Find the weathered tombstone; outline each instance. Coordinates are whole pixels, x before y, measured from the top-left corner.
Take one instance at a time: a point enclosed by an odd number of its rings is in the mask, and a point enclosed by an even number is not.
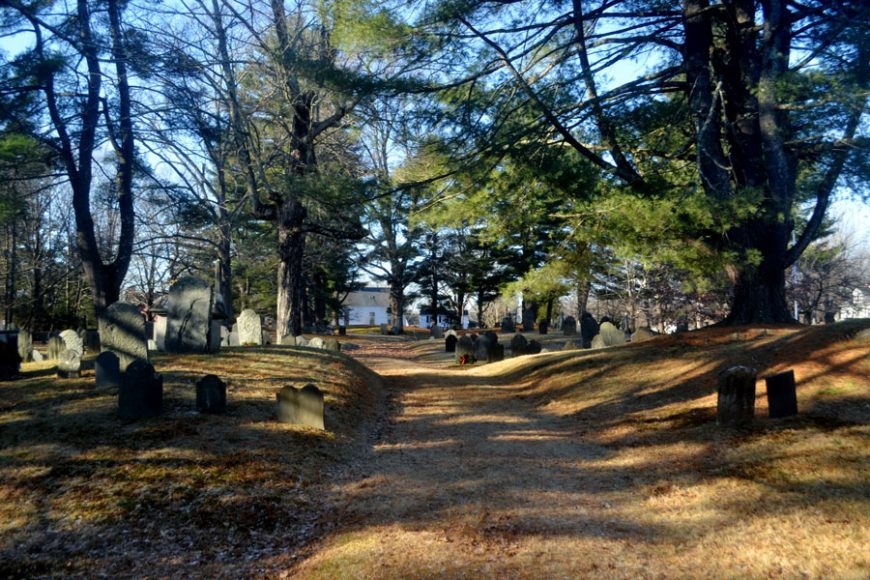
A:
[[[339,325],[338,328],[338,335],[341,336],[346,336],[347,332],[347,327],[343,325]]]
[[[310,346],[310,341],[303,336],[301,335],[295,337],[296,342],[296,346],[304,347],[306,346]]]
[[[717,424],[727,426],[751,424],[754,417],[756,370],[748,367],[736,366],[728,369],[721,374],[718,387],[717,414]]]
[[[475,348],[474,341],[467,335],[461,337],[456,344],[455,355],[455,360],[459,365],[472,364],[476,361],[474,354]]]
[[[859,331],[853,338],[854,340],[859,341],[870,341],[870,328]]]
[[[388,326],[386,323],[382,323],[381,325],[380,323],[380,334],[383,335],[387,335],[388,333]]]
[[[322,391],[310,383],[301,389],[297,389],[291,386],[285,386],[276,395],[278,403],[277,417],[279,422],[304,425],[320,429],[325,429],[324,422],[324,397]]]
[[[529,303],[522,311],[522,326],[523,332],[533,332],[535,319],[537,312],[537,304],[533,303]]]
[[[511,341],[511,350],[512,356],[520,356],[526,354],[526,350],[528,346],[528,342],[526,338],[521,334],[516,334]]]
[[[541,320],[538,322],[538,326],[539,334],[541,335],[545,335],[548,333],[549,325],[549,321],[545,320]]]
[[[792,416],[798,414],[797,404],[795,378],[793,369],[765,377],[769,410],[769,416],[772,418],[780,418]]]
[[[145,331],[146,339],[151,340],[155,340],[155,321],[145,321]]]
[[[182,277],[170,288],[167,309],[167,326],[165,344],[167,352],[180,353],[205,353],[209,351],[209,344],[208,337],[212,312],[212,288],[204,281],[194,277]]]
[[[64,349],[74,351],[81,358],[84,353],[84,345],[82,340],[76,331],[71,329],[67,329],[58,334],[64,343]]]
[[[571,336],[576,335],[577,331],[577,322],[573,317],[569,316],[563,320],[562,325],[562,330],[563,334],[567,336]]]
[[[32,335],[28,330],[22,329],[18,331],[17,342],[17,347],[21,363],[22,362],[28,362],[32,359],[33,345],[33,340]]]
[[[222,414],[226,413],[227,391],[227,386],[220,378],[212,374],[205,376],[196,383],[196,405],[197,411],[201,413]]]
[[[563,351],[576,350],[581,348],[577,343],[575,340],[569,340],[562,346],[561,350]]]
[[[162,351],[166,351],[166,339],[168,323],[168,319],[163,315],[154,321],[154,338],[156,345],[156,349]]]
[[[596,337],[596,339],[600,337],[600,340],[593,339],[593,348],[599,348],[604,347],[617,346],[625,343],[625,333],[609,322],[603,322],[599,329],[599,333]]]
[[[308,342],[307,346],[318,349],[325,349],[325,344],[324,339],[320,337],[313,337]]]
[[[51,336],[48,340],[48,360],[59,360],[61,354],[65,348],[63,340],[58,336]]]
[[[452,353],[456,351],[456,347],[458,340],[455,334],[449,335],[445,338],[445,352]]]
[[[590,346],[591,349],[597,349],[604,348],[607,346],[604,341],[604,338],[599,334],[592,339]]]
[[[21,357],[19,356],[17,342],[17,331],[13,332],[2,332],[0,338],[0,379],[7,380],[17,375],[20,369],[20,365]]]
[[[148,354],[144,320],[138,308],[134,305],[120,302],[116,302],[107,307],[99,319],[99,331],[103,351],[110,351],[115,353],[119,360],[120,370],[122,374],[132,362],[137,359],[148,360]]]
[[[323,340],[323,348],[330,351],[335,352],[340,352],[341,346],[338,340],[332,337],[328,337]]]
[[[95,382],[97,387],[116,387],[120,386],[121,378],[120,361],[118,356],[113,351],[104,351],[97,356],[95,362],[95,373],[96,377]]]
[[[232,347],[236,347],[240,346],[239,333],[234,330],[229,333],[228,338],[228,344]]]
[[[430,329],[430,338],[437,339],[442,339],[444,336],[443,330],[438,325],[433,325]]]
[[[654,332],[650,329],[646,327],[639,327],[631,336],[631,343],[641,342],[652,339],[656,336]]]
[[[542,353],[542,344],[535,340],[530,340],[525,350],[525,353],[530,355]]]
[[[513,318],[510,316],[505,316],[501,321],[501,329],[503,333],[516,333],[516,327]]]
[[[676,326],[676,334],[687,332],[689,331],[689,322],[686,318],[682,318],[677,321]]]
[[[252,309],[245,309],[239,315],[237,321],[237,326],[239,334],[239,339],[242,346],[253,345],[260,345],[263,343],[262,338],[262,328],[260,316]]]
[[[65,349],[61,354],[57,364],[57,376],[61,378],[77,378],[81,376],[81,357],[79,353],[70,349]]]
[[[504,360],[504,351],[505,353],[504,345],[496,342],[493,346],[490,352],[490,357],[487,362],[498,362]]]
[[[36,350],[33,350],[31,353],[32,360],[35,362],[43,362],[45,358],[43,354]]]
[[[583,348],[590,348],[594,338],[599,332],[599,324],[589,312],[584,312],[581,318],[581,336]]]
[[[209,333],[209,349],[211,353],[218,353],[222,345],[224,327],[220,321],[212,320]]]
[[[229,340],[230,330],[226,326],[222,325],[220,327],[220,335],[221,347],[230,347]]]
[[[292,335],[286,335],[281,338],[280,344],[287,346],[296,346],[297,342],[296,337]]]
[[[445,337],[449,336],[453,336],[457,338],[457,341],[459,337],[455,329],[449,329],[444,333]]]
[[[118,417],[125,419],[134,419],[159,416],[162,410],[163,388],[163,377],[155,373],[152,365],[145,360],[137,359],[130,364],[122,375],[121,382],[118,393]]]
[[[271,345],[273,342],[273,336],[272,331],[266,328],[263,328],[262,333],[262,344],[267,345]]]
[[[490,341],[492,344],[496,344],[499,342],[499,338],[497,334],[495,332],[491,331],[487,331],[483,333]]]
[[[489,362],[489,356],[491,345],[492,344],[488,336],[484,335],[479,337],[474,343],[474,351],[473,353],[475,361],[484,361]]]

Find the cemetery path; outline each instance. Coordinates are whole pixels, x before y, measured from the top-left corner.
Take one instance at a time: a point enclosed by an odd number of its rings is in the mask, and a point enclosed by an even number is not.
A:
[[[597,569],[601,560],[587,557],[590,550],[614,551],[613,538],[603,538],[606,527],[620,525],[609,518],[611,488],[604,485],[595,465],[608,453],[603,447],[584,440],[576,422],[540,411],[525,401],[520,385],[489,382],[488,378],[439,362],[420,362],[408,342],[364,347],[352,353],[382,376],[393,400],[393,415],[369,457],[361,458],[352,480],[335,485],[339,501],[334,530],[317,546],[314,554],[293,571],[294,575],[317,577],[353,576],[372,577],[451,575],[564,576]]]

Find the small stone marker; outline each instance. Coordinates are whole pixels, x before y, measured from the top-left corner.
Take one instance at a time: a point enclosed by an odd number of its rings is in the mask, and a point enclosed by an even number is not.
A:
[[[165,343],[166,351],[174,353],[208,353],[210,347],[208,339],[212,313],[212,287],[204,281],[197,278],[188,276],[180,279],[170,288],[167,309],[167,325]]]
[[[53,336],[48,338],[48,360],[59,360],[61,354],[65,348],[65,344],[62,338],[58,336]]]
[[[81,357],[79,353],[70,349],[65,349],[61,354],[57,366],[57,375],[61,378],[77,378],[81,376]]]
[[[754,418],[756,370],[742,366],[736,366],[728,369],[721,374],[718,387],[717,416],[717,424],[725,426],[736,426],[750,424]]]
[[[226,413],[227,388],[226,384],[216,375],[211,374],[205,376],[196,383],[196,405],[197,409],[200,413],[221,414]]]
[[[296,342],[296,346],[303,347],[310,346],[311,341],[310,341],[303,336],[304,335],[300,335],[295,337]]]
[[[501,319],[501,329],[503,333],[516,333],[516,327],[513,318],[509,316],[507,316]]]
[[[528,344],[525,353],[531,355],[538,354],[542,352],[542,344],[535,340],[531,340]]]
[[[528,342],[526,338],[521,334],[516,334],[511,341],[511,352],[513,357],[520,356],[526,354],[526,350],[528,346]]]
[[[297,389],[292,386],[285,386],[276,395],[278,404],[277,417],[279,422],[304,425],[320,429],[325,429],[324,422],[324,396],[321,390],[311,383],[301,389]]]
[[[473,364],[476,360],[474,355],[475,349],[474,341],[467,335],[461,337],[456,344],[455,355],[455,360],[459,365],[469,364]]]
[[[318,349],[325,349],[325,342],[323,338],[319,337],[312,337],[308,342],[307,346]]]
[[[148,360],[148,354],[144,320],[138,308],[134,305],[120,302],[115,302],[105,309],[99,320],[101,342],[103,350],[114,352],[119,360],[120,370],[123,374],[132,362],[137,359]]]
[[[474,343],[474,350],[473,354],[475,361],[484,361],[489,362],[489,355],[491,347],[491,341],[489,337],[485,335],[478,338]]]
[[[577,322],[573,317],[569,316],[563,320],[562,324],[562,328],[563,334],[567,336],[571,336],[576,335],[577,331]]]
[[[33,350],[31,354],[32,360],[35,362],[43,362],[45,358],[39,351],[35,350]]]
[[[113,351],[106,351],[101,353],[96,357],[95,364],[95,372],[96,378],[95,382],[97,387],[116,387],[120,386],[121,380],[121,374],[119,358]]]
[[[340,342],[336,339],[331,337],[326,337],[328,338],[323,339],[323,349],[334,352],[340,352],[341,348]]]
[[[445,338],[445,352],[449,353],[453,353],[456,351],[456,347],[458,340],[455,334],[449,335]]]
[[[134,419],[159,416],[162,410],[163,388],[163,377],[155,373],[152,365],[146,361],[138,359],[130,364],[122,377],[118,393],[118,417],[125,419]]]
[[[76,352],[79,357],[82,357],[84,353],[84,345],[82,340],[76,331],[71,329],[67,329],[59,333],[60,338],[64,341],[64,348]]]
[[[795,378],[793,369],[783,372],[765,377],[769,410],[769,417],[774,418],[780,418],[798,415]]]
[[[261,319],[258,313],[252,309],[245,309],[240,314],[237,320],[237,327],[239,334],[239,339],[242,346],[253,345],[259,345],[263,344]]]
[[[281,345],[290,346],[296,346],[297,342],[296,337],[292,335],[286,335],[281,338],[280,343]]]
[[[22,329],[18,331],[17,346],[18,351],[21,362],[28,362],[32,360],[33,342],[32,334],[28,330]]]

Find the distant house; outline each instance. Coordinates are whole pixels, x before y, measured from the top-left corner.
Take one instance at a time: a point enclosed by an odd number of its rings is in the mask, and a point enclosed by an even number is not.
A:
[[[870,318],[870,287],[858,288],[853,289],[850,302],[842,306],[837,314],[836,319],[841,320],[859,318]]]
[[[444,310],[439,306],[437,316],[437,325],[443,328],[448,328],[457,324],[454,311]],[[428,328],[432,326],[432,322],[431,308],[425,306],[420,308],[420,326],[424,328]],[[469,313],[465,309],[460,326],[465,329],[469,328]]]
[[[382,324],[390,324],[390,289],[385,287],[365,287],[349,294],[343,304],[345,311],[345,321],[348,326],[378,326]]]

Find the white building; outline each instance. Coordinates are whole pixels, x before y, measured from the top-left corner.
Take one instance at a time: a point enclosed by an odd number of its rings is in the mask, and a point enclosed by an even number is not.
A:
[[[349,326],[377,326],[391,323],[389,310],[390,304],[390,289],[385,287],[366,287],[349,294],[343,305],[346,313],[344,322]],[[407,321],[403,322],[407,326]]]
[[[839,320],[859,318],[870,318],[870,287],[865,288],[855,288],[852,293],[851,299],[849,303],[840,308],[836,318]]]

